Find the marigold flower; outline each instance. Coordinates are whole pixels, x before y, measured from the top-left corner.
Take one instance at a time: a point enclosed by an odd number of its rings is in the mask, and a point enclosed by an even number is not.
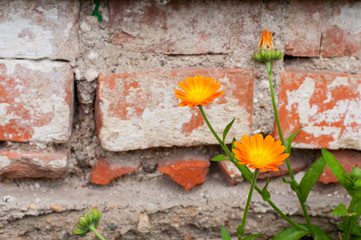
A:
[[[262,36],[258,44],[258,48],[261,49],[269,49],[269,50],[273,49],[272,35],[273,33],[267,30],[263,30],[262,32]]]
[[[282,145],[280,140],[275,141],[273,137],[269,135],[264,139],[261,133],[256,135],[249,137],[245,135],[241,138],[241,143],[237,142],[233,142],[236,149],[232,149],[236,159],[239,160],[239,164],[248,165],[248,167],[254,169],[258,169],[261,171],[267,171],[267,169],[271,171],[280,171],[276,166],[284,164],[284,160],[290,155],[288,153],[284,153],[286,147]]]
[[[208,105],[206,104],[212,102],[221,95],[225,93],[224,91],[216,91],[220,89],[221,84],[213,78],[200,76],[194,76],[193,78],[187,77],[184,82],[179,82],[179,86],[183,91],[176,89],[173,90],[177,93],[174,95],[182,101],[178,105],[182,107],[185,106],[193,107],[197,105]]]
[[[263,30],[262,32],[262,36],[258,44],[258,51],[254,52],[252,56],[254,59],[260,62],[268,62],[272,60],[279,60],[283,57],[281,51],[277,49],[274,49],[272,39],[272,35],[273,33],[267,30]]]

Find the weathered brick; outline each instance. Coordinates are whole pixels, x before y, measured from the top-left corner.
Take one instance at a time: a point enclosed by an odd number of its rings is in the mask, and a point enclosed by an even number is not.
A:
[[[238,183],[243,181],[244,180],[241,173],[238,169],[232,162],[227,160],[228,161],[222,161],[218,162],[218,165],[224,177],[230,184],[235,185]]]
[[[205,180],[210,164],[210,157],[207,155],[190,152],[185,152],[172,155],[166,158],[160,159],[158,162],[158,171],[167,175],[172,178],[175,182],[184,187],[185,190],[189,190],[199,184],[202,184]]]
[[[279,93],[278,108],[284,137],[288,136],[293,132],[297,130],[302,126],[301,130],[295,138],[293,142],[293,146],[299,148],[319,148],[323,147],[331,149],[347,148],[352,149],[361,149],[361,75],[324,72],[311,72],[293,71],[289,70],[281,73],[281,81]]]
[[[113,43],[122,45],[124,49],[135,51],[175,54],[229,53],[235,49],[252,50],[259,38],[261,14],[261,3],[257,1],[244,1],[240,4],[230,1],[203,1],[191,0],[183,2],[175,1],[170,1],[165,7],[158,3],[145,0],[139,1],[126,0],[126,1],[111,0],[108,5],[110,14],[109,19],[109,28],[113,34],[112,39]]]
[[[41,61],[36,62],[19,60],[0,60],[0,140],[5,140],[25,142],[27,141],[42,142],[62,142],[68,140],[70,135],[72,125],[73,91],[73,73],[69,64],[61,62]]]
[[[135,171],[139,168],[140,164],[140,161],[132,162],[126,161],[128,162],[120,162],[119,159],[107,158],[99,158],[96,166],[93,168],[91,178],[91,182],[97,184],[104,185],[108,184],[115,179],[121,176]]]
[[[197,107],[192,109],[178,106],[179,100],[175,97],[174,88],[178,88],[178,82],[183,81],[187,76],[201,75],[213,77],[222,84],[222,89],[227,92],[205,109],[210,121],[217,132],[221,134],[225,126],[235,117],[235,123],[227,138],[227,143],[231,143],[233,137],[250,133],[252,109],[253,81],[253,71],[249,70],[216,68],[212,69],[191,68],[172,70],[125,74],[118,74],[100,75],[98,79],[98,85],[96,105],[97,133],[103,148],[110,151],[121,151],[162,146],[171,146],[211,144],[217,143],[215,139],[205,124]]]
[[[350,173],[353,167],[357,167],[361,168],[361,153],[357,151],[349,150],[338,150],[336,151],[330,151],[335,157],[348,174],[349,173]],[[326,164],[326,166],[318,181],[323,183],[325,184],[338,182],[337,178],[334,175],[328,166]],[[321,153],[319,153],[316,159],[320,158],[321,157]]]
[[[361,56],[361,35],[359,31],[361,24],[359,17],[361,13],[361,4],[355,0],[350,2],[338,0],[334,1],[313,1],[291,0],[289,10],[289,18],[288,29],[286,32],[287,43],[285,49],[286,54],[296,56],[319,56],[320,54],[324,57],[353,56]]]
[[[66,176],[67,170],[67,166],[69,151],[63,150],[58,151],[54,152],[37,152],[15,151],[0,150],[0,176],[11,178],[61,178]]]
[[[18,58],[39,59],[44,58],[72,60],[77,56],[79,51],[78,46],[78,30],[79,1],[74,1],[70,0],[60,1],[14,0],[16,1],[0,1],[0,29],[1,35],[0,54],[0,58]]]

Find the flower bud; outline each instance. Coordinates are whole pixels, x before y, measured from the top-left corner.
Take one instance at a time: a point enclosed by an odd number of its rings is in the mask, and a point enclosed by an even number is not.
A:
[[[354,186],[356,190],[361,189],[361,178],[360,178],[356,180],[354,184]]]
[[[263,30],[262,32],[262,36],[259,42],[258,47],[258,51],[254,53],[253,53],[252,57],[257,61],[262,62],[266,62],[274,60],[280,60],[283,56],[280,50],[276,49],[273,48],[272,35],[273,33],[267,30]]]
[[[355,179],[360,179],[361,177],[361,169],[357,167],[354,167],[351,172],[350,174],[352,179],[357,180]]]

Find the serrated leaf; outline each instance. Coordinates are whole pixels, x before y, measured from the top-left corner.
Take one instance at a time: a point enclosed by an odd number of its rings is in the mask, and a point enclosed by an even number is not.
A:
[[[352,213],[354,214],[348,212],[346,206],[343,204],[339,204],[332,212],[334,216],[352,216],[356,214]]]
[[[222,154],[220,154],[216,156],[211,159],[211,161],[222,161],[229,160],[229,158],[228,158],[224,155]]]
[[[337,160],[330,152],[323,148],[322,149],[322,156],[334,175],[349,194],[351,196],[355,195],[354,194],[352,179],[351,178]]]
[[[294,138],[299,132],[301,129],[300,127],[298,130],[294,132],[290,135],[288,137],[285,142],[285,146],[286,148],[285,153],[291,153],[291,145]]]
[[[311,231],[314,235],[314,239],[317,240],[332,240],[332,238],[325,232],[319,227],[315,225],[311,224],[310,225]]]
[[[262,234],[258,234],[250,235],[244,238],[243,240],[252,240],[257,238],[265,234],[260,233]]]
[[[306,202],[308,196],[315,183],[316,183],[322,173],[324,169],[326,164],[325,160],[321,157],[311,166],[305,174],[301,181],[299,185],[301,196],[302,202]]]
[[[222,240],[231,240],[231,238],[227,231],[224,227],[225,226],[221,226],[221,230]]]
[[[274,237],[273,240],[296,240],[300,239],[310,233],[309,231],[305,231],[301,230],[298,228],[294,226],[293,226],[284,230]],[[306,226],[305,224],[304,226]]]
[[[235,117],[225,128],[223,132],[223,142],[224,144],[227,135],[233,124],[235,120]]]

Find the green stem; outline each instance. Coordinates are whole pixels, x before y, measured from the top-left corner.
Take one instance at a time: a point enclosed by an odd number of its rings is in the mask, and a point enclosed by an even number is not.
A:
[[[351,228],[353,224],[351,223],[354,217],[354,216],[352,217],[345,217],[344,224],[345,229],[344,231],[343,240],[348,240],[350,236],[351,232]],[[355,209],[356,197],[357,195],[355,194],[352,199],[349,206],[348,211],[349,212],[354,213],[355,211],[354,207]]]
[[[279,135],[281,141],[284,146],[285,144],[279,118],[275,98],[272,79],[272,66],[271,61],[266,61],[268,62],[265,62],[267,69],[269,82],[272,101],[274,112],[275,117]],[[299,200],[305,218],[310,230],[311,230],[311,222],[304,202],[301,197],[300,191],[298,187],[298,183],[295,180],[294,174],[291,167],[289,159],[287,157],[286,162],[286,164],[288,169],[291,180],[297,184],[295,191]]]
[[[90,230],[94,232],[94,233],[99,239],[104,240],[106,239],[96,230],[96,228],[92,225],[90,225],[89,228]]]
[[[245,230],[245,226],[248,213],[249,208],[251,201],[253,193],[256,183],[257,178],[259,171],[260,170],[256,169],[253,175],[252,181],[251,182],[251,186],[249,192],[248,198],[246,204],[243,216],[241,225],[239,226],[241,227],[240,230],[241,231],[238,237],[239,240],[241,240],[244,234]]]
[[[201,105],[198,105],[198,106],[203,118],[207,125],[210,130],[221,146],[230,159],[235,165],[238,169],[238,165],[239,165],[233,155],[229,150],[228,148],[223,142],[214,130],[205,114]],[[270,199],[269,201],[267,201],[274,210],[289,223],[293,226],[294,226],[300,229],[301,230],[303,230],[308,231],[301,225],[299,225],[294,222],[281,211]],[[263,194],[261,189],[256,185],[255,188],[258,193],[262,195]],[[249,181],[249,179],[245,179],[248,181]]]

